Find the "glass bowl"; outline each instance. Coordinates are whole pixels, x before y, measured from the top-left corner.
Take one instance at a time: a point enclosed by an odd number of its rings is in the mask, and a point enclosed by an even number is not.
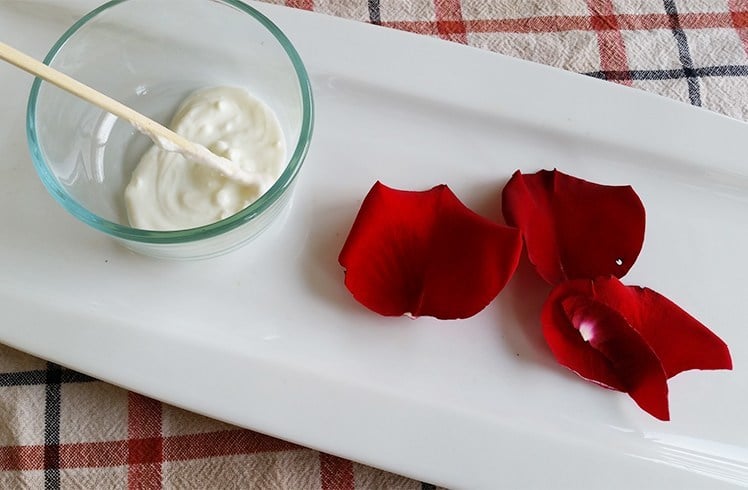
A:
[[[287,145],[287,165],[277,181],[266,193],[242,211],[210,225],[176,231],[151,231],[129,227],[124,201],[124,189],[141,156],[153,143],[125,122],[37,78],[32,86],[27,113],[27,132],[30,151],[38,174],[51,195],[76,218],[117,240],[133,251],[160,258],[185,259],[207,258],[233,250],[259,234],[288,206],[297,175],[309,147],[313,124],[313,104],[311,86],[302,61],[287,37],[266,16],[238,0],[115,0],[102,5],[74,24],[53,46],[44,62],[166,125],[183,99],[196,89],[222,85],[243,87],[270,106],[278,117]]]

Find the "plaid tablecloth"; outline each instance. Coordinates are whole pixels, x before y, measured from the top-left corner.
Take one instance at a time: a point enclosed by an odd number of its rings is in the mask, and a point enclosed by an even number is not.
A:
[[[428,483],[418,482],[198,416],[101,382],[0,345],[0,488],[281,488],[295,489],[434,488]],[[744,120],[748,118],[748,0],[367,0],[275,0],[287,5],[438,37],[550,65],[646,90]]]

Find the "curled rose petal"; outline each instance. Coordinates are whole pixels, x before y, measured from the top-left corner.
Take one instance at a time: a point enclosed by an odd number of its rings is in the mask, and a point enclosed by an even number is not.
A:
[[[662,420],[669,420],[667,377],[657,356],[637,331],[632,328],[622,316],[610,308],[583,295],[572,295],[561,301],[561,305],[568,320],[578,332],[578,336],[583,342],[603,356],[609,366],[620,381],[622,387],[642,409]]]
[[[649,289],[635,286],[625,286],[615,277],[601,277],[594,280],[570,280],[555,287],[543,307],[542,320],[544,336],[558,362],[585,378],[610,388],[626,392],[645,410],[657,418],[668,421],[667,387],[665,380],[686,369],[730,369],[732,364],[729,352],[725,343],[702,324],[665,297]]]
[[[607,305],[620,313],[640,334],[652,348],[661,361],[668,378],[672,377],[683,371],[694,369],[710,370],[715,369],[732,369],[732,362],[728,347],[721,339],[700,322],[667,298],[650,289],[637,286],[626,286],[616,279],[611,277],[595,279],[592,292],[596,300]]]
[[[516,171],[505,187],[502,196],[504,217],[509,225],[519,227],[526,243],[529,258],[541,276],[552,285],[564,280],[612,275],[620,278],[628,272],[638,256],[643,244],[645,224],[645,212],[641,201],[630,186],[609,186],[592,183],[557,171],[542,170],[534,174],[526,174]]]
[[[522,245],[519,231],[490,221],[476,214],[464,206],[446,185],[441,185],[422,192],[395,190],[377,182],[366,196],[339,257],[340,264],[346,269],[345,284],[358,301],[375,312],[390,316],[409,315],[453,319],[470,317],[485,308],[508,282],[517,267]]]

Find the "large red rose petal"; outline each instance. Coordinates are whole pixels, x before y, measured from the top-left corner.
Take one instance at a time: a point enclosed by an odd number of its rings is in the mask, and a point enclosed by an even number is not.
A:
[[[609,186],[592,183],[557,171],[542,170],[534,174],[522,174],[518,169],[506,185],[502,197],[504,218],[509,225],[520,228],[527,246],[529,259],[547,282],[557,284],[564,280],[612,275],[620,278],[628,272],[638,256],[643,244],[645,224],[645,211],[640,199],[630,186]]]
[[[555,287],[543,307],[542,316],[543,333],[550,348],[559,363],[573,370],[583,377],[613,389],[627,392],[642,408],[658,418],[668,421],[666,380],[685,369],[731,369],[732,363],[728,349],[722,340],[691,316],[665,297],[649,289],[636,286],[625,286],[615,277],[601,277],[594,280],[570,280]]]
[[[422,192],[395,190],[377,182],[366,196],[339,257],[340,264],[346,269],[345,284],[357,301],[381,315],[396,316],[407,314],[414,316],[431,316],[442,319],[466,318],[478,313],[494,299],[512,276],[518,264],[522,243],[519,231],[490,221],[476,214],[464,206],[446,185],[441,185]]]

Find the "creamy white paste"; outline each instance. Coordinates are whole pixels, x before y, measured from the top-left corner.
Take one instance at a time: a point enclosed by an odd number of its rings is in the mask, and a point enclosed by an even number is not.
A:
[[[284,136],[276,115],[266,104],[252,96],[245,89],[230,87],[214,87],[193,92],[180,106],[170,126],[172,130],[193,142],[204,146],[217,155],[226,158],[257,179],[255,184],[242,183],[206,164],[184,155],[167,145],[154,145],[143,155],[125,190],[125,202],[131,226],[142,229],[167,231],[198,227],[218,221],[234,214],[248,206],[270,188],[283,171],[286,161],[286,150]]]

